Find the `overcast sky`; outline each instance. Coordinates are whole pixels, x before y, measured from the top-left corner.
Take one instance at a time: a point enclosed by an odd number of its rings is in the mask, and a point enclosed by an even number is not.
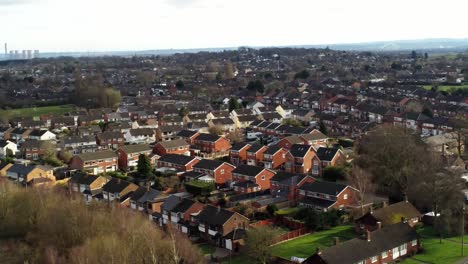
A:
[[[5,0],[0,0],[0,43],[8,42],[10,49],[39,49],[43,51],[100,51],[186,48],[231,47],[246,45],[260,46],[349,43],[384,40],[432,38],[461,38],[468,37],[467,19],[468,1],[463,0],[257,0]]]

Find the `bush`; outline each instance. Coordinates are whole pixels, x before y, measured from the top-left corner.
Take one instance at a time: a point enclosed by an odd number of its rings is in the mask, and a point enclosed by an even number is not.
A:
[[[209,195],[214,189],[214,183],[210,183],[199,181],[193,181],[185,183],[185,185],[186,191],[194,195],[195,196],[201,195],[204,196]]]
[[[274,216],[275,212],[278,211],[278,208],[276,204],[269,204],[266,208],[266,210],[270,216]]]
[[[338,180],[342,180],[346,178],[346,174],[344,168],[342,167],[334,166],[330,166],[323,169],[323,179],[327,180],[325,181],[330,181],[334,182]]]
[[[314,209],[308,208],[303,208],[299,211],[298,211],[294,217],[297,220],[303,221],[307,227],[315,231],[327,229],[337,226],[343,223],[342,217],[344,214],[343,212],[335,209],[325,212],[318,212]]]

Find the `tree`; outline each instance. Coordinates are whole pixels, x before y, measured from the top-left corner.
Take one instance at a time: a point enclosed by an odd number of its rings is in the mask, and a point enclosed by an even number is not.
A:
[[[353,168],[350,174],[348,174],[348,181],[350,182],[351,186],[355,188],[359,191],[358,196],[358,201],[361,208],[361,214],[364,214],[364,204],[366,197],[366,196],[369,192],[373,191],[372,176],[372,175],[358,166],[353,166]]]
[[[223,134],[223,132],[222,127],[218,125],[213,125],[215,126],[210,126],[208,130],[209,133],[213,135],[219,135]]]
[[[463,156],[463,152],[464,148],[466,154],[466,143],[468,140],[468,122],[466,119],[460,118],[449,119],[449,125],[451,125],[454,129],[453,133],[452,134],[457,143],[457,151],[459,156],[461,157]]]
[[[230,141],[232,143],[239,143],[243,141],[244,137],[241,130],[237,129],[235,131],[231,132],[227,135],[227,137]]]
[[[266,210],[269,214],[270,216],[274,216],[275,212],[278,211],[278,206],[277,208],[276,204],[269,204],[266,208]]]
[[[65,151],[64,149],[59,152],[58,156],[63,162],[68,163],[71,159],[73,156],[73,155],[70,151],[66,150]]]
[[[328,131],[326,126],[322,120],[320,120],[319,123],[319,131],[326,135],[328,134]]]
[[[303,70],[299,72],[294,75],[294,79],[305,79],[309,78],[310,74],[307,70]]]
[[[241,109],[242,107],[242,106],[238,101],[236,98],[232,97],[231,97],[228,103],[229,112],[233,111],[234,110]]]
[[[234,78],[234,67],[231,61],[227,61],[224,68],[224,75],[226,79],[230,79]]]
[[[326,181],[330,181],[334,182],[338,180],[339,179],[344,179],[346,178],[346,174],[343,168],[342,167],[334,166],[328,166],[323,169],[323,177]]]
[[[246,243],[246,248],[248,256],[256,263],[260,263],[265,264],[273,257],[273,251],[271,245],[274,243],[275,239],[278,235],[278,231],[270,227],[266,226],[261,226],[263,227],[253,228],[247,230]]]
[[[185,86],[184,82],[182,80],[178,80],[175,85],[177,86],[175,87],[179,90],[182,90]]]
[[[139,177],[146,178],[153,176],[153,171],[149,157],[144,154],[140,154],[138,159],[137,168],[137,172]]]
[[[250,81],[247,86],[246,89],[253,92],[255,91],[256,92],[263,93],[265,88],[264,89],[264,85],[261,80],[257,80],[253,81]]]
[[[296,127],[301,127],[302,125],[302,123],[298,120],[289,118],[287,119],[283,119],[282,124],[285,125]]]

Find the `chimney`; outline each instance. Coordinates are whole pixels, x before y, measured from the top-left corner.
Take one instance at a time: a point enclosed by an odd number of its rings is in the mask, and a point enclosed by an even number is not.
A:
[[[334,240],[334,244],[335,246],[339,245],[340,242],[339,237],[334,237],[333,240]]]
[[[317,255],[321,255],[322,252],[321,251],[320,247],[317,247],[316,249],[316,253]]]
[[[371,232],[368,230],[366,230],[366,235],[368,243],[369,242],[371,241]]]
[[[382,227],[382,222],[378,221],[377,224],[377,229],[381,229]]]

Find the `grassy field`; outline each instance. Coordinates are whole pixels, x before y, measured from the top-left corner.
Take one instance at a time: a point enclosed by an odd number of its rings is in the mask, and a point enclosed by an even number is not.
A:
[[[405,264],[411,264],[424,262],[428,263],[441,264],[450,264],[455,262],[461,259],[461,245],[446,239],[442,239],[442,244],[432,228],[433,227],[422,227],[418,229],[418,233],[421,235],[422,241],[423,251],[420,253],[410,258],[405,259],[402,263]],[[452,237],[447,239],[456,241],[458,239],[456,237]],[[468,254],[468,246],[464,247],[466,253]]]
[[[50,106],[40,107],[26,108],[16,109],[4,110],[0,110],[0,116],[7,116],[8,118],[23,117],[38,117],[38,116],[51,113],[59,115],[72,111],[75,107],[72,105],[61,105],[57,106]]]
[[[274,255],[288,260],[293,256],[305,258],[311,256],[315,251],[317,247],[324,248],[332,246],[334,237],[338,237],[342,241],[348,240],[355,237],[355,234],[352,226],[339,226],[332,229],[313,233],[273,246]]]
[[[451,92],[452,90],[461,89],[468,89],[468,85],[452,86],[454,85],[440,85],[442,86],[438,86],[438,90],[441,91]],[[432,85],[424,85],[423,88],[427,90],[431,90],[432,89]]]

